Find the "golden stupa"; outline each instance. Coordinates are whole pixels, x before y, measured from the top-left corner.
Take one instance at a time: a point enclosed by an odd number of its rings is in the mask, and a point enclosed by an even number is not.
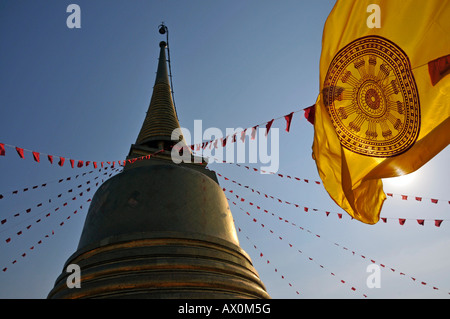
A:
[[[147,114],[135,144],[131,147],[124,170],[101,185],[93,197],[85,222],[77,250],[67,261],[47,298],[169,298],[173,299],[258,298],[270,298],[249,257],[240,247],[231,212],[225,195],[214,173],[206,169],[206,164],[203,160],[177,164],[171,160],[171,148],[181,140],[171,140],[172,131],[180,127],[172,98],[166,60],[166,42],[161,42],[159,60],[154,88]],[[80,266],[81,279],[80,288],[69,288],[66,282],[69,275],[65,270],[70,263]]]

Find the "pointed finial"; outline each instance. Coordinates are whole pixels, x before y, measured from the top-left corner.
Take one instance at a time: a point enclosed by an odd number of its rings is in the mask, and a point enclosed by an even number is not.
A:
[[[171,90],[172,98],[175,110],[175,113],[177,113],[176,109],[174,96],[172,79],[171,64],[170,54],[169,43],[169,31],[166,25],[165,25],[163,21],[158,27],[159,33],[163,35],[166,34],[166,41],[161,41],[160,44],[160,48],[167,48],[167,50],[168,60],[167,60],[169,68],[169,74]]]
[[[159,32],[160,34],[164,34],[168,31],[167,28],[164,24],[164,22],[163,22],[157,27],[159,28]]]

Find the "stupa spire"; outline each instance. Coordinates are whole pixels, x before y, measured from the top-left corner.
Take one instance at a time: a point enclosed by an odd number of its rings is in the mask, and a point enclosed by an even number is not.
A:
[[[179,141],[172,141],[171,137],[173,130],[180,127],[171,93],[171,89],[167,66],[166,51],[167,43],[164,41],[160,41],[160,50],[158,66],[152,95],[146,116],[136,141],[136,145],[149,146],[147,147],[161,148],[162,144],[165,149],[174,145]]]

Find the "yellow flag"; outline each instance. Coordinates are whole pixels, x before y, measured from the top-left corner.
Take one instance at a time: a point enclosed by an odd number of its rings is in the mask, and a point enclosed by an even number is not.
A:
[[[368,224],[377,223],[385,197],[381,178],[394,177],[415,171],[448,145],[450,140],[450,1],[436,0],[338,0],[331,12],[324,27],[320,65],[320,94],[316,102],[315,111],[313,154],[320,176],[327,191],[334,201],[354,218]]]

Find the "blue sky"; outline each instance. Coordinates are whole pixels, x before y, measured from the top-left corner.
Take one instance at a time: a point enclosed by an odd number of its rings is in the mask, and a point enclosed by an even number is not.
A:
[[[181,126],[193,131],[194,120],[202,120],[203,128],[247,128],[307,107],[315,102],[319,88],[319,65],[323,25],[334,4],[331,0],[307,1],[292,0],[204,1],[10,1],[0,0],[0,142],[47,154],[86,161],[114,161],[124,159],[137,136],[150,100],[159,51],[158,43],[166,38],[158,33],[157,27],[163,21],[168,26],[175,100]],[[397,194],[386,200],[381,215],[389,221],[370,226],[350,219],[328,196],[322,186],[271,175],[262,175],[231,164],[211,164],[210,168],[231,179],[270,195],[319,210],[306,213],[301,209],[266,198],[219,177],[220,185],[257,204],[283,220],[242,203],[239,207],[230,204],[236,224],[243,231],[238,234],[242,248],[248,252],[272,298],[362,298],[364,293],[370,298],[448,298],[450,289],[450,237],[448,165],[450,154],[448,147],[418,171],[408,176],[385,181],[385,191]],[[36,164],[28,151],[25,159],[20,159],[12,148],[6,147],[7,155],[0,158],[0,193],[5,195],[0,201],[0,216],[8,217],[8,222],[0,226],[0,268],[9,268],[0,272],[0,298],[46,298],[68,257],[76,250],[95,183],[109,176],[89,168],[72,169],[66,164],[62,168],[45,160]],[[280,173],[314,181],[319,179],[311,153],[313,128],[299,112],[294,114],[290,133],[284,132],[284,120],[276,120],[273,125],[280,133]],[[370,259],[385,265],[381,270],[381,288],[368,288],[366,284]],[[70,29],[66,27],[67,5],[77,3],[81,9],[81,29]],[[401,199],[398,193],[440,199],[438,204]],[[439,228],[427,220],[424,226],[418,225],[414,218],[446,219]],[[49,182],[47,186],[14,195],[11,191]],[[84,194],[73,201],[69,189],[83,190]],[[404,226],[399,225],[398,218],[408,218]],[[297,227],[283,221],[295,222]],[[341,220],[336,213],[344,213]],[[249,166],[260,167],[260,162]],[[327,218],[324,211],[332,212]]]

